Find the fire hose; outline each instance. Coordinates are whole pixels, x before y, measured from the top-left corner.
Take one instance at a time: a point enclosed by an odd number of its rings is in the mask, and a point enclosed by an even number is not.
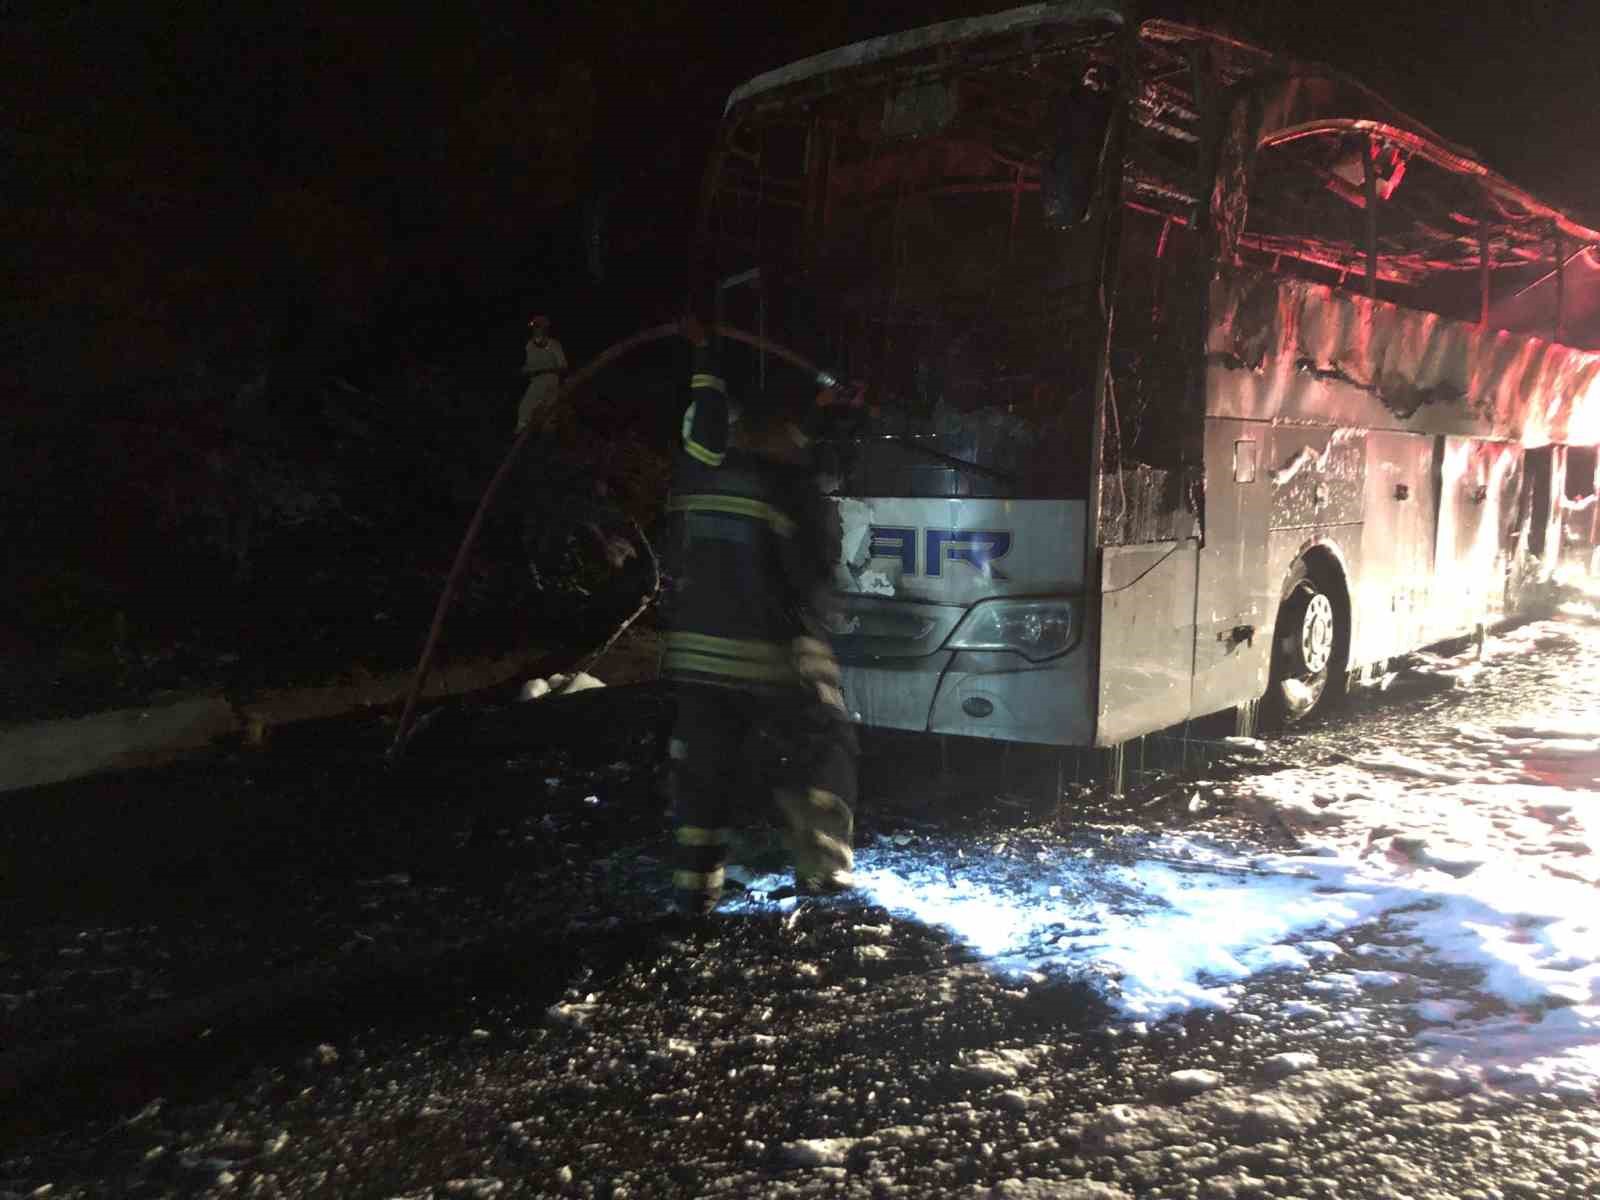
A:
[[[485,490],[465,532],[440,596],[387,758],[393,763],[403,752],[413,726],[444,623],[465,572],[465,568],[484,521],[496,497],[541,421],[532,419],[515,438]],[[683,335],[679,322],[650,327],[612,344],[565,380],[550,403],[550,408],[565,400],[612,363],[641,346],[670,337]],[[802,356],[766,337],[720,323],[706,324],[706,332],[762,350],[813,375],[821,387],[837,386],[837,378]]]

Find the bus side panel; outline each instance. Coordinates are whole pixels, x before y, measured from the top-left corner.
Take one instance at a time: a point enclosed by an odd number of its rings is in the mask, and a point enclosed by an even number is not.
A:
[[[1365,497],[1366,434],[1359,429],[1280,425],[1273,427],[1269,441],[1271,452],[1267,462],[1272,497],[1269,518],[1271,529],[1303,529],[1358,524],[1363,520]]]
[[[1205,440],[1205,541],[1199,555],[1197,603],[1194,624],[1192,713],[1196,715],[1217,711],[1260,696],[1265,690],[1272,628],[1277,608],[1277,583],[1268,579],[1263,558],[1273,496],[1267,464],[1271,427],[1260,422],[1207,417]]]
[[[1199,551],[1196,539],[1102,548],[1099,644],[1099,695],[1095,745],[1108,746],[1177,723],[1189,715],[1191,673],[1193,664],[1196,563]]]
[[[1519,445],[1455,437],[1445,437],[1440,458],[1440,499],[1435,560],[1432,616],[1426,639],[1433,640],[1471,631],[1477,623],[1493,621],[1506,612],[1509,573],[1514,549],[1513,530],[1523,475],[1523,451]]]
[[[1351,662],[1352,667],[1409,651],[1426,642],[1437,524],[1438,492],[1435,471],[1435,439],[1429,436],[1371,430],[1367,435],[1366,493],[1361,541],[1361,567],[1355,583],[1355,615]]]

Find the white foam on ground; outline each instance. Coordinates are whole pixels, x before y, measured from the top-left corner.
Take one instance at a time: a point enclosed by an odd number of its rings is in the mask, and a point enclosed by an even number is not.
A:
[[[1481,989],[1504,1014],[1476,1021],[1424,997],[1417,1017],[1433,1023],[1421,1036],[1418,1054],[1429,1064],[1459,1068],[1496,1082],[1592,1092],[1600,1082],[1600,673],[1600,630],[1542,622],[1516,632],[1523,646],[1554,635],[1576,639],[1575,674],[1582,682],[1567,713],[1538,713],[1490,728],[1461,725],[1453,743],[1363,755],[1356,761],[1249,776],[1234,785],[1237,806],[1277,820],[1304,839],[1304,853],[1240,856],[1197,838],[1154,837],[1132,863],[1119,866],[1056,849],[1025,860],[968,846],[961,855],[892,843],[860,852],[856,879],[868,898],[895,913],[947,929],[1003,973],[1039,977],[1064,972],[1101,979],[1107,997],[1129,1021],[1150,1021],[1202,1006],[1230,1008],[1240,980],[1269,971],[1315,975],[1332,935],[1384,918],[1434,961],[1482,973]],[[1301,1015],[1346,1016],[1364,990],[1404,987],[1416,981],[1399,970],[1340,973],[1310,979]],[[770,876],[751,883],[757,894],[785,882]],[[1454,660],[1439,660],[1441,672],[1460,668]]]
[[[575,675],[555,674],[546,679],[541,677],[527,680],[519,692],[521,701],[535,700],[549,695],[562,696],[606,686],[602,681],[586,672],[579,672]]]
[[[1104,978],[1108,997],[1129,1020],[1153,1020],[1199,1006],[1230,1008],[1238,994],[1228,985],[1263,971],[1306,971],[1309,957],[1288,941],[1315,933],[1323,936],[1389,916],[1394,927],[1413,933],[1438,961],[1483,971],[1483,990],[1520,1011],[1513,1017],[1428,1032],[1423,1039],[1426,1060],[1490,1068],[1499,1082],[1516,1075],[1545,1087],[1562,1083],[1592,1088],[1600,1078],[1600,922],[1592,888],[1559,880],[1535,881],[1515,870],[1486,868],[1463,880],[1433,869],[1403,870],[1386,861],[1266,856],[1250,860],[1255,869],[1282,874],[1197,874],[1150,862],[1113,870],[1144,901],[1109,910],[1093,897],[1072,905],[992,879],[948,882],[942,870],[867,852],[857,874],[872,899],[895,912],[947,928],[1006,973],[1084,972]],[[1219,868],[1244,865],[1175,839],[1155,847],[1166,857],[1186,850]],[[1390,971],[1351,975],[1352,988],[1403,985],[1405,977]],[[1073,870],[1071,863],[1043,864],[1042,877]]]

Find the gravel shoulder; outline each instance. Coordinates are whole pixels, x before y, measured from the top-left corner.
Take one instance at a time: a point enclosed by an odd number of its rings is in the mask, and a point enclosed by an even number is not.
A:
[[[96,792],[152,840],[183,830],[167,863],[113,873],[114,833],[29,873],[30,919],[1,943],[8,1045],[36,1046],[243,982],[345,961],[325,997],[197,1031],[184,1055],[154,1041],[85,1090],[79,1075],[6,1105],[0,1190],[57,1195],[623,1196],[1366,1197],[1585,1197],[1600,1193],[1600,1116],[1579,1076],[1492,1070],[1435,1034],[1501,1039],[1595,1003],[1519,1008],[1478,965],[1440,955],[1418,911],[1500,864],[1561,887],[1592,888],[1582,842],[1597,798],[1586,750],[1550,747],[1553,719],[1597,712],[1573,682],[1600,678],[1593,616],[1576,612],[1484,663],[1430,662],[1335,720],[1215,764],[1204,779],[1151,778],[1122,805],[1052,804],[964,783],[931,811],[924,795],[880,796],[862,813],[862,855],[931,904],[937,877],[970,915],[994,897],[1026,892],[1040,905],[1082,901],[1083,920],[1033,939],[983,934],[1005,917],[918,919],[880,891],[855,902],[801,905],[763,899],[763,866],[752,859],[749,899],[706,930],[656,920],[664,843],[652,776],[664,703],[651,689],[609,689],[559,702],[439,718],[403,781],[374,773],[358,736],[143,773],[144,790]],[[1315,879],[1282,878],[1363,856],[1396,895],[1422,895],[1421,908],[1375,904],[1340,926],[1286,933],[1241,968],[1186,981],[1219,1002],[1173,1001],[1167,1016],[1129,1017],[1135,981],[1152,970],[1105,956],[1119,920],[1157,922],[1199,896],[1300,896],[1328,904]],[[1448,836],[1459,814],[1499,837],[1470,860]],[[1585,980],[1582,938],[1572,934],[1569,974]],[[1541,956],[1548,923],[1529,926],[1528,954]],[[146,819],[170,803],[165,830]]]

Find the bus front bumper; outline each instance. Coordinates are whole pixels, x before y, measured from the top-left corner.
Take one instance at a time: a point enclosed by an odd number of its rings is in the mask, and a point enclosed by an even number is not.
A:
[[[1092,656],[1081,645],[1049,662],[1034,664],[1014,653],[940,651],[923,657],[847,662],[843,664],[843,689],[851,719],[865,726],[1051,745],[1092,745],[1094,724]]]

